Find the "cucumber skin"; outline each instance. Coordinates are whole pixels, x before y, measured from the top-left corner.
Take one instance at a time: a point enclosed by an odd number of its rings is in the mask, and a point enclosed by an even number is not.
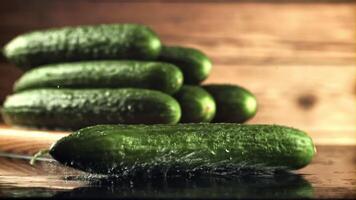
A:
[[[315,147],[310,137],[300,130],[276,125],[245,125],[228,123],[224,124],[197,123],[199,124],[153,125],[99,125],[82,129],[63,138],[52,145],[49,152],[51,156],[62,164],[92,173],[111,174],[122,174],[148,173],[156,169],[162,173],[177,170],[195,173],[202,171],[212,174],[239,170],[241,167],[252,166],[260,168],[297,169],[304,167],[310,162],[315,152]]]
[[[222,123],[241,123],[245,122],[253,117],[257,113],[258,107],[257,100],[255,96],[249,91],[241,87],[236,85],[224,84],[207,84],[202,87],[209,92],[213,97],[216,103],[216,113],[213,122]]]
[[[6,58],[18,66],[27,69],[46,64],[86,60],[125,59],[138,59],[143,60],[156,59],[160,52],[161,46],[159,38],[152,30],[145,26],[136,24],[104,24],[102,25],[93,25],[70,27],[56,28],[45,30],[32,32],[20,35],[13,39],[5,46],[3,51]]]
[[[44,89],[30,90],[8,96],[5,102],[2,111],[3,118],[6,123],[17,126],[35,127],[51,129],[74,130],[92,125],[101,124],[112,124],[116,123],[133,124],[178,123],[181,115],[180,107],[177,101],[170,96],[161,92],[157,91],[142,89],[132,89],[129,88],[125,89]]]
[[[86,61],[70,63],[53,64],[44,66],[27,71],[14,85],[14,91],[17,92],[30,89],[47,88],[125,88],[129,87],[136,88],[142,88],[159,90],[168,94],[172,94],[176,92],[181,88],[183,81],[183,74],[176,66],[166,63],[154,62],[132,61],[112,61]]]
[[[184,83],[193,85],[200,83],[207,78],[211,71],[212,64],[209,58],[202,52],[196,49],[177,46],[162,46],[161,52],[158,60],[174,64],[179,67],[182,71],[184,75]]]
[[[215,102],[212,96],[206,91],[202,87],[185,85],[174,96],[181,106],[182,114],[180,122],[185,123],[191,123],[210,122],[215,115],[216,107]]]

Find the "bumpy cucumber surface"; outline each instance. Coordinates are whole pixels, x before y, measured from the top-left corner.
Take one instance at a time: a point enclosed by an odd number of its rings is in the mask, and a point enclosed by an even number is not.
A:
[[[213,118],[215,114],[216,107],[215,102],[212,96],[206,91],[202,88],[198,86],[194,86],[184,85],[174,97],[176,98],[179,103],[181,107],[182,112],[182,116],[180,122],[187,123],[191,123],[210,122]]]
[[[103,25],[98,25],[56,28],[45,30],[32,32],[20,35],[9,42],[5,47],[3,51],[8,60],[21,67],[26,69],[45,64],[74,61],[87,60],[118,59],[154,59],[159,55],[161,47],[160,40],[154,32],[146,26],[134,24],[105,24]]]
[[[98,124],[115,124],[119,123],[128,124],[178,123],[181,113],[179,104],[173,97],[158,91],[142,89],[38,89],[36,90],[30,90],[11,95],[6,100],[3,107],[2,112],[5,122],[12,125],[63,129],[76,129]]]
[[[307,165],[315,154],[315,148],[311,138],[306,133],[296,129],[274,125],[261,125],[219,124],[197,123],[199,124],[153,125],[101,125],[85,128],[61,139],[51,146],[50,155],[61,163],[88,172],[105,174],[110,173],[122,174],[149,173],[156,170],[164,174],[180,171],[195,173],[229,174],[243,167],[252,166],[258,168],[298,169]]]
[[[158,60],[162,61],[172,63],[179,67],[182,71],[184,75],[184,84],[198,84],[207,78],[211,71],[212,64],[208,57],[200,51],[196,49],[176,46],[163,46]]]
[[[182,85],[183,81],[183,74],[177,67],[171,64],[158,62],[130,61],[84,61],[80,62],[66,63],[56,64],[52,64],[33,69],[27,72],[15,83],[14,90],[16,92],[30,89],[41,88],[125,88],[129,87],[136,88],[142,88],[159,90],[169,94],[172,94],[178,91]]]
[[[216,113],[213,122],[223,122],[242,123],[252,118],[256,114],[258,107],[257,101],[255,96],[249,91],[241,87],[236,85],[220,84],[209,84],[202,87],[207,90],[213,97],[216,103]]]

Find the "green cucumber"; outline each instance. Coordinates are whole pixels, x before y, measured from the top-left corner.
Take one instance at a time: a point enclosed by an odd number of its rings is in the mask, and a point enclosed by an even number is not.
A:
[[[175,97],[179,103],[181,107],[182,112],[182,116],[180,122],[185,123],[190,123],[209,122],[212,120],[215,114],[216,107],[215,102],[211,95],[206,91],[202,88],[198,86],[192,86],[184,85],[179,92],[175,94],[174,98]]]
[[[80,26],[72,27],[56,28],[45,30],[32,32],[20,35],[15,38],[6,45],[4,49],[4,54],[7,59],[17,65],[26,69],[40,65],[65,62],[88,60],[119,59],[154,59],[160,54],[161,44],[159,38],[152,30],[145,26],[134,24],[105,24],[103,25]]]
[[[171,64],[158,62],[130,61],[83,61],[81,62],[66,63],[56,64],[52,64],[33,69],[27,72],[15,83],[14,90],[16,92],[30,89],[43,88],[124,88],[126,87],[153,89],[162,91],[169,94],[172,94],[178,91],[182,85],[183,79],[182,73],[178,68]]]
[[[245,125],[229,123],[223,124],[197,123],[199,124],[153,125],[99,125],[82,129],[62,138],[51,146],[49,153],[52,157],[61,163],[74,168],[93,173],[110,174],[162,173],[168,175],[179,171],[198,174],[227,174],[236,172],[245,167],[252,167],[258,169],[285,169],[299,169],[309,164],[315,153],[315,148],[311,138],[305,132],[288,127],[273,125]]]
[[[236,85],[220,84],[209,84],[202,87],[207,90],[213,97],[216,103],[216,113],[213,122],[224,122],[241,123],[245,122],[250,119],[256,114],[258,107],[256,97],[249,91],[241,87]]]
[[[112,124],[116,123],[133,124],[144,124],[167,123],[173,124],[179,121],[181,114],[179,103],[173,97],[158,91],[143,89],[128,89],[43,89],[29,90],[8,96],[2,110],[3,118],[7,124],[19,126],[28,126],[32,127],[66,129],[72,130],[98,124]]]
[[[163,46],[160,55],[158,59],[161,61],[172,63],[179,67],[182,71],[184,75],[184,84],[198,84],[207,78],[211,71],[212,64],[208,57],[200,51],[196,49],[176,46]]]

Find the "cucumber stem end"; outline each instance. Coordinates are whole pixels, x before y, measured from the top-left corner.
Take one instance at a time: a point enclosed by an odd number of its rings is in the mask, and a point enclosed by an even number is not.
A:
[[[35,154],[34,155],[30,161],[30,165],[34,165],[36,160],[38,159],[36,158],[38,158],[49,153],[49,149],[43,149],[39,151]]]

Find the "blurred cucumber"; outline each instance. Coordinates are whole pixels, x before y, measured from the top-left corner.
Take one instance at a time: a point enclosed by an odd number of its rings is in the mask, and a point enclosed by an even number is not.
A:
[[[158,59],[165,62],[172,63],[179,67],[182,71],[184,75],[184,84],[198,84],[207,78],[211,71],[212,65],[211,61],[205,54],[200,51],[196,49],[177,46],[163,46],[160,55]]]
[[[257,100],[255,96],[249,91],[241,87],[236,85],[220,84],[207,84],[202,87],[207,90],[213,97],[216,103],[216,113],[213,122],[222,122],[241,123],[245,122],[250,119],[256,114],[258,107]]]
[[[202,88],[198,86],[194,86],[184,85],[174,97],[176,98],[179,103],[181,107],[182,112],[182,116],[180,122],[185,123],[190,123],[209,122],[212,120],[215,114],[216,107],[215,102],[211,95],[206,91]]]
[[[121,59],[154,59],[160,54],[161,44],[159,38],[152,30],[145,26],[136,24],[105,24],[103,25],[80,26],[72,27],[56,28],[31,32],[20,35],[11,40],[3,49],[5,57],[16,65],[26,69],[46,64],[86,60]]]

